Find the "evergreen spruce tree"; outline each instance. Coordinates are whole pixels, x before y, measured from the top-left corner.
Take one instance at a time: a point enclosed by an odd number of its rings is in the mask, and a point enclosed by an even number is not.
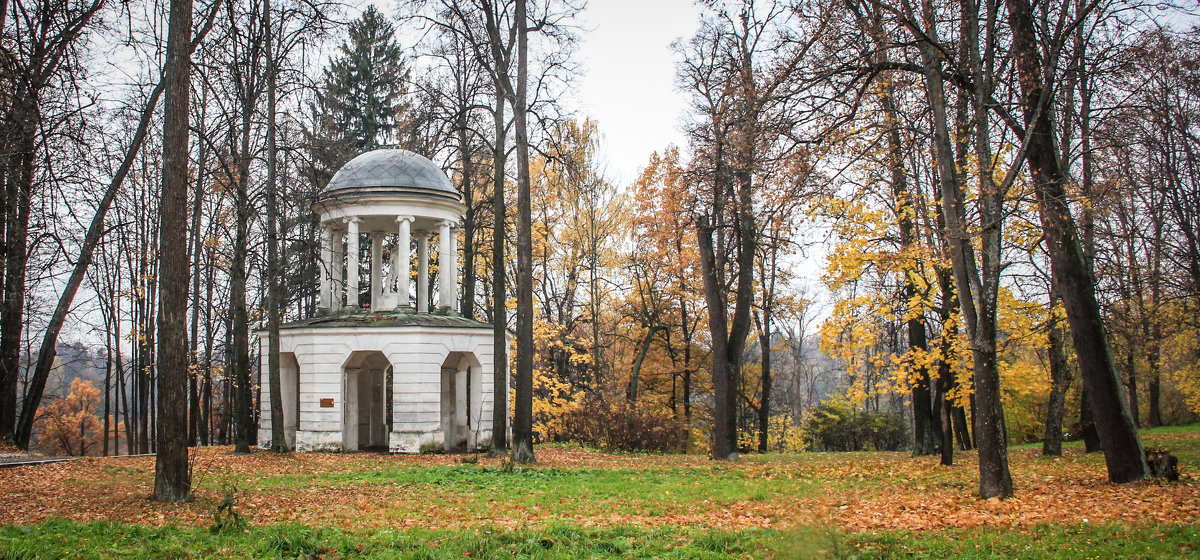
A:
[[[339,47],[340,54],[332,60],[324,72],[322,85],[313,108],[317,127],[314,147],[330,158],[331,170],[355,155],[384,145],[401,143],[410,131],[406,121],[410,106],[407,89],[409,74],[402,48],[395,38],[395,27],[372,5],[365,10],[360,18],[350,24],[347,40]]]
[[[304,131],[306,161],[300,168],[308,189],[299,207],[309,208],[340,167],[358,154],[387,145],[409,146],[417,128],[410,117],[411,105],[408,87],[410,76],[403,51],[395,36],[395,26],[372,4],[348,28],[348,35],[327,67],[309,105],[309,128]],[[308,214],[308,235],[298,250],[306,262],[318,262],[320,245],[317,236],[320,228],[315,214]],[[289,285],[317,286],[317,270],[306,268],[296,272],[306,277],[286,280]]]

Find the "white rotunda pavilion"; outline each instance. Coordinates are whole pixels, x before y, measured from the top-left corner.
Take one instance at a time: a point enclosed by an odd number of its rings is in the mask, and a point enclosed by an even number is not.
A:
[[[441,169],[427,158],[403,149],[380,149],[358,155],[336,173],[314,206],[321,225],[319,312],[315,316],[281,326],[280,345],[284,432],[295,450],[389,450],[393,452],[416,452],[431,445],[449,449],[482,446],[490,441],[493,404],[493,331],[490,325],[457,314],[457,228],[465,208],[461,198]],[[271,426],[266,332],[262,331],[260,447],[270,445]],[[431,268],[430,247],[436,237],[436,270]]]

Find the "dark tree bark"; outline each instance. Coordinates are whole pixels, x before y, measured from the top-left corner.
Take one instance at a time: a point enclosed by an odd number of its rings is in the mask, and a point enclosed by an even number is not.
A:
[[[1160,375],[1161,347],[1163,336],[1160,316],[1162,293],[1162,274],[1161,259],[1164,240],[1162,235],[1163,221],[1158,213],[1152,211],[1152,227],[1151,272],[1149,280],[1150,293],[1149,312],[1142,312],[1142,330],[1147,345],[1146,356],[1149,365],[1148,378],[1148,409],[1147,427],[1157,427],[1163,425],[1161,409],[1161,384]]]
[[[278,63],[274,46],[275,33],[269,0],[264,0],[262,22],[265,34],[266,87],[267,105],[267,182],[265,196],[267,220],[267,259],[265,275],[267,282],[266,305],[268,332],[268,385],[270,404],[271,437],[270,451],[283,453],[290,451],[284,432],[284,425],[280,366],[280,311],[282,298],[280,278],[283,274],[279,253],[279,245],[277,187],[277,119],[276,108]]]
[[[951,365],[950,356],[953,350],[952,342],[957,334],[951,322],[952,310],[958,307],[950,271],[940,266],[937,273],[941,298],[940,318],[944,329],[948,330],[942,334],[940,348],[942,358],[938,363],[938,401],[941,413],[939,418],[941,426],[942,436],[940,440],[940,464],[944,466],[953,466],[954,436],[956,429],[953,415],[956,408],[949,396],[950,391],[957,385]]]
[[[234,387],[233,402],[233,414],[235,453],[249,453],[254,440],[251,377],[251,365],[249,355],[249,333],[246,297],[249,206],[248,188],[250,159],[249,150],[250,118],[251,108],[244,107],[241,122],[242,128],[239,152],[236,157],[238,161],[235,183],[235,196],[236,220],[233,254],[230,272],[230,306],[232,310],[230,327],[231,355],[228,359]]]
[[[494,369],[493,382],[494,389],[492,451],[498,454],[508,447],[507,435],[509,370],[508,365],[506,259],[505,251],[506,209],[505,201],[506,165],[505,102],[498,83],[494,110],[495,140],[493,155],[493,180],[494,220],[492,258],[492,283]]]
[[[1051,377],[1051,389],[1048,402],[1045,434],[1043,444],[1043,455],[1062,456],[1061,446],[1063,437],[1063,417],[1067,390],[1070,383],[1069,368],[1063,346],[1063,332],[1058,318],[1054,311],[1059,302],[1056,293],[1051,289],[1047,350]]]
[[[529,164],[529,142],[527,126],[528,26],[525,0],[516,0],[512,24],[516,28],[517,46],[516,87],[509,87],[514,114],[518,180],[517,283],[517,354],[516,395],[513,417],[513,436],[512,459],[518,463],[534,463],[532,416],[532,383],[534,356],[533,329],[532,227]]]
[[[11,440],[20,448],[28,448],[28,436],[22,437],[17,416],[17,389],[21,368],[21,342],[24,323],[26,270],[28,261],[27,239],[32,196],[35,141],[34,123],[37,119],[31,112],[36,111],[36,103],[20,100],[30,93],[18,91],[14,111],[18,116],[15,123],[7,124],[5,133],[17,132],[9,145],[14,152],[9,158],[9,173],[5,183],[5,212],[4,298],[0,308],[0,379],[0,438]]]
[[[714,459],[736,458],[736,430],[734,414],[735,396],[732,367],[729,362],[728,333],[726,314],[726,303],[717,274],[717,266],[713,238],[714,232],[712,226],[703,226],[698,229],[698,244],[705,299],[709,309],[709,328],[712,335],[711,347],[712,357],[712,380],[715,403],[714,408],[714,424],[712,448]]]
[[[458,110],[459,114],[456,120],[457,137],[459,144],[459,151],[462,181],[462,192],[466,208],[462,224],[462,260],[463,264],[462,279],[462,292],[460,304],[460,315],[473,320],[475,309],[476,275],[475,268],[475,244],[478,206],[475,202],[474,185],[474,172],[467,120],[467,103],[463,102]]]
[[[156,458],[155,499],[160,502],[189,501],[191,485],[187,443],[187,379],[188,351],[186,329],[189,267],[186,252],[181,250],[158,251],[160,278],[158,372],[159,378]],[[163,175],[160,207],[159,248],[183,248],[187,244],[189,110],[192,0],[171,0],[168,28],[167,60],[164,73]]]
[[[1034,185],[1042,227],[1054,275],[1059,280],[1055,288],[1063,299],[1085,388],[1105,457],[1110,481],[1119,483],[1140,480],[1148,475],[1140,440],[1123,393],[1096,298],[1092,276],[1086,265],[1065,189],[1066,177],[1057,153],[1052,112],[1048,106],[1049,86],[1042,70],[1041,51],[1035,29],[1034,16],[1029,0],[1006,0],[1009,24],[1013,35],[1013,53],[1022,93],[1021,105],[1028,133],[1025,150]]]
[[[1130,344],[1130,349],[1126,353],[1126,384],[1128,392],[1127,398],[1129,403],[1130,415],[1135,427],[1140,427],[1140,415],[1138,394],[1137,375],[1133,351],[1133,342],[1131,339]]]
[[[1087,395],[1087,387],[1082,385],[1080,393],[1080,415],[1079,419],[1081,440],[1083,440],[1086,454],[1102,450],[1098,432],[1094,422],[1091,407],[1091,400]]]
[[[760,349],[762,354],[761,363],[761,399],[758,414],[759,431],[758,436],[758,452],[763,453],[768,451],[769,438],[770,402],[770,395],[772,388],[772,363],[771,359],[772,331],[772,310],[770,305],[765,305],[762,314],[761,325]],[[768,282],[764,278],[764,283]]]

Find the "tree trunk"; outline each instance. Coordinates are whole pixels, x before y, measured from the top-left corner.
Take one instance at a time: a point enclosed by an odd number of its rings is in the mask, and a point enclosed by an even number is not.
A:
[[[11,440],[22,449],[28,448],[28,435],[23,438],[17,420],[18,384],[21,370],[21,350],[24,319],[28,254],[27,240],[33,184],[33,165],[36,146],[35,123],[38,119],[32,112],[36,111],[36,103],[33,99],[23,100],[21,96],[30,94],[18,91],[17,108],[11,109],[17,122],[9,125],[9,131],[15,131],[14,139],[10,139],[15,152],[9,155],[9,174],[5,183],[5,257],[4,298],[0,306],[0,408],[0,439]],[[33,411],[24,416],[34,417]]]
[[[939,266],[937,273],[941,298],[941,308],[940,312],[943,328],[949,331],[942,334],[940,346],[941,358],[938,362],[939,403],[941,410],[940,419],[942,434],[940,442],[940,463],[944,466],[952,466],[955,428],[953,413],[957,408],[950,399],[949,393],[956,385],[950,358],[953,346],[953,340],[958,335],[951,322],[952,312],[958,305],[953,292],[953,283],[949,271]]]
[[[684,411],[684,418],[686,423],[690,428],[691,422],[691,389],[692,381],[691,376],[692,372],[691,365],[691,337],[688,325],[688,314],[685,296],[681,293],[679,297],[680,305],[681,325],[683,329],[684,335],[683,341],[684,345],[684,365],[682,385],[682,396]],[[682,255],[681,240],[677,239],[677,252]]]
[[[701,226],[698,230],[698,243],[701,272],[703,278],[705,298],[709,308],[709,327],[712,338],[711,344],[712,362],[712,378],[714,398],[714,422],[712,450],[715,459],[736,459],[736,419],[734,413],[736,406],[733,365],[730,361],[729,339],[726,312],[727,305],[717,273],[717,265],[713,239],[714,232],[712,226]]]
[[[1143,313],[1143,322],[1147,345],[1148,377],[1148,392],[1149,406],[1147,423],[1149,427],[1163,426],[1160,402],[1161,398],[1160,369],[1162,335],[1161,304],[1162,291],[1161,286],[1162,277],[1161,262],[1161,254],[1163,245],[1162,228],[1162,219],[1157,212],[1152,212],[1153,242],[1151,261],[1151,272],[1149,280],[1151,296],[1150,301],[1150,314]]]
[[[518,182],[518,228],[517,243],[518,265],[517,300],[517,353],[516,398],[513,422],[513,441],[512,460],[524,464],[534,462],[532,418],[532,383],[534,360],[533,324],[532,231],[529,156],[526,103],[528,60],[526,0],[516,0],[513,25],[517,26],[517,80],[513,104],[515,124]]]
[[[904,164],[904,147],[900,134],[900,125],[894,92],[894,77],[890,73],[883,75],[880,101],[883,109],[884,133],[887,139],[887,160],[899,234],[900,254],[907,258],[912,254],[916,239],[914,231],[914,214],[907,174]],[[913,416],[913,455],[927,455],[935,452],[935,443],[933,439],[934,425],[929,370],[920,364],[917,368],[917,378],[911,389]],[[920,273],[913,266],[905,264],[901,272],[903,276],[906,323],[909,350],[927,351],[928,346],[923,317],[906,308],[915,300],[916,291],[913,276]],[[876,48],[877,62],[882,66],[889,65],[887,38],[882,23],[882,4],[874,3],[871,32]]]
[[[1127,385],[1128,393],[1128,399],[1130,411],[1130,415],[1135,427],[1140,427],[1140,415],[1137,382],[1137,375],[1133,351],[1132,339],[1126,358]]]
[[[189,341],[189,378],[189,445],[194,446],[199,440],[202,420],[200,400],[199,362],[197,353],[199,338],[199,317],[201,312],[200,289],[200,271],[202,239],[201,231],[207,164],[203,128],[197,131],[198,156],[197,177],[193,187],[189,247],[192,272],[190,332]],[[200,114],[198,119],[201,128],[205,119],[207,100],[207,88],[205,88],[201,101]]]
[[[156,452],[155,499],[160,502],[190,501],[190,468],[187,443],[187,377],[188,351],[186,329],[189,267],[186,252],[179,250],[158,251],[160,278],[158,372],[161,382],[158,388],[158,418]],[[183,248],[187,244],[189,105],[192,0],[171,0],[168,30],[167,61],[164,74],[165,96],[163,139],[163,174],[160,207],[159,248]]]
[[[759,432],[758,437],[758,452],[763,453],[768,452],[769,436],[769,424],[770,416],[769,412],[770,394],[772,386],[771,337],[772,330],[771,305],[764,305],[762,324],[762,334],[760,338],[760,347],[762,355],[761,362],[761,398],[758,413]],[[763,279],[763,284],[767,283],[768,279]]]
[[[101,437],[102,443],[102,451],[101,456],[109,456],[110,415],[110,408],[112,384],[112,353],[111,324],[109,320],[109,314],[104,301],[101,305],[101,312],[104,319],[106,355],[103,388],[103,429]]]
[[[1026,155],[1034,184],[1041,222],[1054,274],[1059,282],[1057,289],[1064,302],[1085,389],[1105,456],[1110,481],[1118,483],[1140,480],[1148,475],[1139,436],[1122,391],[1095,293],[1091,274],[1086,265],[1068,203],[1065,187],[1066,178],[1057,155],[1051,109],[1048,100],[1051,89],[1047,82],[1053,76],[1043,76],[1042,66],[1032,10],[1028,0],[1006,0],[1009,22],[1013,37],[1013,51],[1022,91],[1022,107],[1026,127],[1030,129]]]
[[[1063,346],[1063,332],[1055,310],[1058,304],[1058,298],[1052,287],[1051,291],[1047,349],[1051,379],[1051,387],[1047,409],[1046,425],[1043,446],[1043,455],[1062,456],[1061,445],[1063,437],[1062,426],[1066,395],[1070,382],[1068,365]]]
[[[1147,422],[1147,427],[1158,427],[1163,425],[1160,402],[1161,398],[1161,392],[1159,364],[1160,354],[1159,347],[1157,339],[1152,339],[1148,351],[1148,357],[1150,367],[1148,383],[1148,394],[1149,406]]]
[[[249,331],[246,298],[247,266],[249,207],[248,189],[250,157],[249,151],[250,119],[252,109],[247,106],[242,108],[240,147],[236,156],[237,166],[235,186],[236,225],[230,276],[230,296],[232,313],[230,329],[231,347],[230,366],[235,389],[233,397],[233,423],[236,453],[249,453],[253,440],[251,369],[248,344]]]
[[[631,402],[636,402],[638,397],[638,386],[641,367],[651,345],[653,336],[659,327],[654,325],[647,327],[647,332],[640,346],[639,351],[635,358],[631,368],[630,380],[628,386],[626,396],[627,400]]]
[[[468,319],[474,319],[476,282],[475,261],[475,234],[477,227],[477,209],[474,192],[474,173],[468,134],[467,111],[466,107],[459,107],[460,114],[457,121],[457,131],[462,179],[462,190],[466,208],[462,226],[463,241],[461,245],[463,266],[462,273],[462,291],[459,314]]]
[[[963,313],[974,360],[974,380],[977,409],[974,419],[976,444],[979,450],[980,495],[985,498],[1010,496],[1013,492],[1011,475],[1008,468],[1005,432],[996,358],[996,336],[995,293],[998,288],[999,234],[1000,222],[987,223],[983,235],[983,279],[979,273],[963,219],[964,200],[957,176],[947,123],[946,100],[940,66],[940,54],[935,45],[937,41],[932,2],[925,0],[923,4],[924,38],[920,43],[926,82],[926,95],[933,113],[934,136],[933,140],[941,193],[942,210],[945,219],[957,294]],[[986,183],[980,194],[980,213],[988,212],[989,198],[997,196],[996,192],[988,192]]]
[[[1080,395],[1081,400],[1080,407],[1080,434],[1084,443],[1085,453],[1089,453],[1096,452],[1101,450],[1101,444],[1091,410],[1091,400],[1087,396],[1087,390],[1086,386],[1081,386]]]
[[[277,187],[277,174],[276,75],[278,70],[274,42],[274,31],[269,0],[263,0],[263,23],[265,34],[265,50],[267,90],[267,181],[265,197],[267,218],[267,258],[266,269],[267,289],[266,298],[268,333],[268,376],[270,407],[271,435],[270,451],[283,453],[290,451],[284,432],[284,425],[280,366],[280,312],[282,297],[280,279],[283,273],[279,255],[279,245]]]
[[[505,238],[506,222],[505,187],[506,169],[504,101],[500,84],[496,83],[496,102],[494,115],[495,135],[495,148],[493,154],[493,180],[494,218],[492,258],[493,286],[493,342],[494,346],[493,375],[494,397],[493,414],[492,452],[499,453],[508,448],[507,431],[509,395],[509,369],[507,329],[507,307]]]

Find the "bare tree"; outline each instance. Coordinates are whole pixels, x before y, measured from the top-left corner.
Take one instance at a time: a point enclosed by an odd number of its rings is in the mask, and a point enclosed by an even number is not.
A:
[[[0,259],[4,264],[3,303],[0,307],[0,438],[27,448],[35,410],[25,413],[19,428],[17,422],[18,382],[21,372],[21,346],[24,335],[28,264],[30,257],[29,235],[39,164],[38,149],[47,145],[46,138],[62,121],[52,114],[46,94],[76,77],[78,48],[105,4],[104,0],[88,0],[77,2],[49,2],[17,0],[4,5],[0,22],[5,22],[10,9],[14,14],[12,35],[5,26],[0,30],[15,40],[0,53],[0,74],[8,91],[4,99],[0,135],[0,179],[3,183],[3,243]]]

